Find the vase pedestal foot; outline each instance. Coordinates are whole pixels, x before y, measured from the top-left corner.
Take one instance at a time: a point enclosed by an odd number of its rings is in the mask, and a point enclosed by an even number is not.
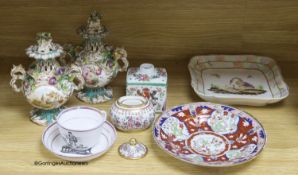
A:
[[[101,103],[111,100],[113,96],[112,90],[113,89],[109,87],[91,88],[86,88],[86,87],[75,95],[80,100],[84,102],[90,103],[94,104]]]
[[[66,107],[60,107],[58,108],[47,110],[35,108],[32,109],[30,113],[31,117],[31,121],[39,125],[46,126],[56,121],[56,118],[60,112],[60,111],[64,109]]]

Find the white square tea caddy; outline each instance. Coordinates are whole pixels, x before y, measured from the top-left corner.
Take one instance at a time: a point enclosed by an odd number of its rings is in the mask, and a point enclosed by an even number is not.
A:
[[[143,96],[151,100],[155,109],[155,112],[162,112],[166,109],[167,87],[167,73],[165,68],[155,68],[153,64],[145,63],[140,65],[140,67],[133,67],[128,69],[126,83],[127,81],[126,91],[126,95],[131,96],[131,95],[136,96]]]

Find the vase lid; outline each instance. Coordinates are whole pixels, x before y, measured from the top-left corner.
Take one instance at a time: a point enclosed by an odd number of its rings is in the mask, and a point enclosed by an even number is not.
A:
[[[107,32],[106,28],[101,23],[101,16],[99,12],[95,11],[93,12],[92,12],[88,19],[87,24],[82,26],[78,28],[77,32],[85,39],[88,39],[90,43],[91,42],[94,40],[96,42],[105,36]]]
[[[63,47],[58,44],[52,42],[52,38],[51,33],[45,32],[41,32],[36,34],[36,38],[37,44],[33,45],[32,45],[26,49],[26,54],[30,57],[39,60],[43,60],[52,59],[61,56],[64,52]]]
[[[140,143],[139,144],[135,138],[131,138],[129,141],[129,142],[124,143],[121,145],[120,145],[118,150],[120,155],[121,156],[127,159],[139,159],[145,157],[148,151],[148,149],[144,144]]]

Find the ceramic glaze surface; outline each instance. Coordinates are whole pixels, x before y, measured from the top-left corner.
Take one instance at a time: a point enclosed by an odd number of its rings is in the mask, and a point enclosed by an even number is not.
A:
[[[112,123],[120,130],[125,131],[131,131],[142,130],[148,128],[152,123],[155,117],[155,114],[153,106],[151,102],[145,98],[140,96],[125,96],[120,98],[112,105],[110,113]]]
[[[154,123],[153,130],[153,137],[157,144],[164,150],[176,158],[192,164],[206,166],[215,166],[220,167],[237,165],[251,160],[257,156],[262,150],[266,142],[266,135],[263,127],[258,121],[248,114],[233,107],[217,104],[202,102],[173,107],[168,111],[164,112]]]
[[[192,81],[191,84],[196,93],[205,100],[223,103],[259,106],[277,102],[287,97],[289,93],[287,85],[283,80],[282,76],[278,67],[272,59],[265,57],[250,55],[209,55],[207,56],[197,56],[192,58],[189,64],[189,69]]]
[[[72,130],[79,130],[77,131],[91,130],[98,127],[103,123],[104,123],[106,119],[106,115],[105,111],[99,110],[95,108],[84,106],[77,106],[75,107],[71,107],[66,109],[59,114],[58,123],[62,125],[64,126],[62,127]]]
[[[64,140],[65,144],[62,148],[62,152],[66,153],[81,154],[91,154],[91,149],[98,143],[98,139],[97,139],[100,135],[102,128],[102,126],[106,120],[106,114],[104,111],[98,110],[95,108],[79,106],[77,107],[73,107],[63,110],[58,116],[57,123],[59,130],[60,134]]]
[[[59,62],[54,58],[62,56],[64,52],[61,46],[52,42],[52,38],[50,33],[37,33],[37,44],[30,46],[27,50],[27,55],[35,59],[34,63],[31,63],[27,71],[20,65],[18,66],[13,66],[11,73],[12,78],[10,84],[15,92],[23,92],[29,103],[37,109],[31,110],[31,120],[38,124],[45,125],[54,122],[57,114],[64,107],[61,107],[69,98],[72,94],[74,90],[79,90],[83,88],[84,80],[81,74],[80,68],[72,64],[71,67],[61,66]]]
[[[155,68],[154,65],[148,63],[144,63],[138,68],[129,68],[127,74],[127,80],[126,95],[142,96],[150,100],[151,100],[156,112],[161,112],[165,110],[166,109],[167,89],[167,74],[166,69],[162,68]]]
[[[121,156],[127,159],[138,159],[142,158],[147,155],[148,150],[146,146],[144,144],[140,143],[137,142],[136,139],[132,138],[128,143],[123,143],[125,144],[120,145],[118,150],[120,155]]]
[[[57,124],[58,123],[54,123],[46,128],[43,134],[42,138],[42,142],[46,149],[52,153],[59,158],[71,161],[75,161],[79,162],[88,161],[98,157],[104,154],[105,153],[112,147],[116,140],[117,134],[115,128],[110,123],[106,121],[103,125],[99,137],[97,137],[98,143],[87,152],[86,151],[82,151],[78,152],[66,150],[64,146],[65,146],[65,142],[63,138],[60,134]]]
[[[82,68],[82,75],[85,81],[85,88],[76,95],[81,100],[85,102],[92,103],[98,103],[106,101],[112,99],[112,89],[106,86],[113,80],[119,72],[126,71],[129,64],[127,60],[127,52],[122,48],[114,48],[103,43],[103,39],[107,32],[105,27],[101,23],[101,17],[99,13],[93,12],[90,16],[88,20],[86,25],[78,29],[79,34],[80,34],[84,41],[83,43],[83,47],[78,46],[77,48],[69,47],[69,54],[76,60],[75,64]],[[120,64],[122,61],[123,65]]]

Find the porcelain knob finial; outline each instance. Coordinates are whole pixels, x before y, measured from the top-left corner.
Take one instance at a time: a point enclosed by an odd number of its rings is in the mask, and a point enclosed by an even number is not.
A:
[[[137,140],[135,138],[131,138],[129,141],[130,145],[136,145],[137,144]]]

